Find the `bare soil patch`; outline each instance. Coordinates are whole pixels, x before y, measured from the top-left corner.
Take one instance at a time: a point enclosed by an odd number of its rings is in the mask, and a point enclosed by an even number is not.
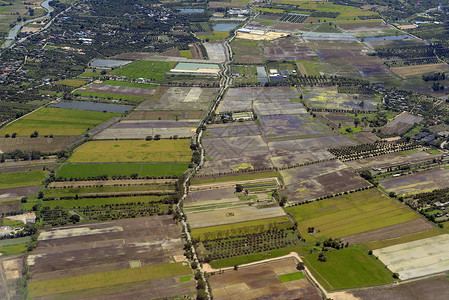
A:
[[[174,120],[179,119],[177,120],[194,119],[201,119],[205,113],[204,111],[184,111],[180,110],[176,111],[170,110],[169,111],[165,110],[147,111],[141,110],[135,110],[125,118],[131,120]]]
[[[32,138],[26,137],[6,138],[2,137],[4,138],[0,138],[0,150],[4,152],[8,152],[16,150],[27,151],[31,150],[35,150],[43,152],[57,152],[62,150],[69,145],[75,141],[78,137],[58,137],[50,138],[42,137]]]
[[[395,117],[395,118],[386,124],[382,129],[383,132],[389,134],[394,134],[392,133],[400,134],[404,132],[411,127],[414,123],[418,123],[423,120],[423,118],[418,116],[413,115],[408,112],[404,111],[404,112]]]
[[[272,42],[265,47],[264,48],[264,54],[266,59],[273,60],[303,60],[312,61],[317,58],[316,54],[302,39],[296,36],[281,38]]]
[[[101,84],[97,83],[93,83],[86,87],[80,88],[76,91],[92,92],[97,93],[111,94],[118,95],[131,96],[144,97],[152,95],[155,93],[155,90],[151,89],[132,87],[127,87],[111,85]]]
[[[0,189],[0,199],[5,198],[17,197],[21,197],[34,194],[35,193],[39,190],[39,186],[30,186],[26,187],[11,188],[5,189]]]
[[[126,53],[120,54],[109,58],[112,59],[131,60],[140,60],[148,58],[154,55],[155,55],[155,53],[141,52],[135,52],[131,53]]]
[[[424,74],[428,73],[441,72],[445,72],[449,70],[449,66],[445,63],[441,63],[439,64],[433,64],[414,66],[397,67],[391,68],[392,71],[402,77],[410,77]]]

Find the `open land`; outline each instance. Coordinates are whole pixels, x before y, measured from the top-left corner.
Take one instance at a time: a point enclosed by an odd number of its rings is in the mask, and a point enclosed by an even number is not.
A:
[[[446,271],[449,269],[449,255],[444,249],[448,248],[449,240],[449,235],[445,234],[420,240],[375,250],[374,253],[391,271],[399,273],[401,279],[408,279]]]
[[[101,123],[121,114],[78,110],[69,109],[49,108],[45,107],[37,110],[32,113],[14,121],[0,130],[0,135],[17,133],[18,136],[27,136],[38,130],[39,136],[48,135],[79,135]]]
[[[411,210],[400,205],[392,199],[382,194],[377,189],[369,189],[367,190],[346,194],[336,197],[287,208],[288,212],[293,215],[298,223],[298,228],[303,237],[307,239],[316,239],[322,237],[340,238],[370,231],[406,222],[410,225],[412,233],[433,228],[434,227],[420,219],[418,215]],[[391,237],[395,237],[395,234],[391,228],[385,228],[384,234],[388,234],[391,229]],[[308,227],[314,227],[313,233],[308,232]],[[409,223],[413,220],[420,220],[422,221]],[[408,231],[404,230],[403,235],[408,234]],[[378,237],[374,237],[369,240],[374,240]]]
[[[407,112],[403,112],[397,116],[392,120],[389,122],[382,128],[382,132],[389,134],[393,134],[394,133],[399,134],[404,133],[404,132],[415,124],[420,122],[424,119],[423,118],[418,116],[415,116]]]
[[[315,287],[312,286],[308,280],[304,278],[283,282],[281,279],[288,275],[297,273],[295,261],[291,258],[273,262],[262,265],[249,267],[235,271],[229,271],[224,273],[211,276],[209,280],[213,291],[213,295],[215,299],[235,299],[235,297],[243,297],[246,299],[258,299],[264,297],[268,297],[272,299],[301,299],[320,300],[321,296]]]
[[[22,256],[11,256],[7,257],[0,257],[0,298],[5,299],[11,299],[13,300],[18,299],[22,299],[23,295],[19,288],[19,284],[22,274],[24,266],[24,262]],[[0,251],[1,251],[9,246],[4,247],[0,247]],[[13,244],[10,248],[11,247],[15,247]]]
[[[30,150],[35,150],[43,152],[50,153],[57,152],[62,150],[76,140],[76,137],[69,137],[57,136],[52,138],[40,137],[34,138],[25,137],[7,138],[0,138],[0,150],[4,152],[10,152],[16,150],[26,151]]]
[[[449,66],[445,63],[440,63],[436,64],[432,64],[415,66],[411,66],[397,67],[391,68],[392,71],[402,77],[408,77],[420,75],[429,73],[440,72],[444,72],[449,70]]]
[[[180,275],[187,275],[191,274],[190,268],[185,266],[181,262],[173,263],[173,258],[183,254],[179,230],[170,216],[155,216],[149,217],[81,225],[73,225],[47,230],[41,233],[37,247],[27,259],[32,273],[30,292],[33,297],[41,297],[48,298],[58,296],[66,298],[86,297],[90,298],[105,295],[113,299],[119,299],[123,297],[137,297],[150,294],[154,296],[169,297],[193,292],[194,286],[193,281],[180,282]]]

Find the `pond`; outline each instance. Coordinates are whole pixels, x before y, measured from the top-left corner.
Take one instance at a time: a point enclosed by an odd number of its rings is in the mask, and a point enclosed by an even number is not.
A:
[[[220,24],[216,24],[213,28],[214,31],[229,31],[236,28],[238,25],[239,24],[227,23],[218,23]]]
[[[179,9],[177,10],[181,13],[203,13],[204,11],[204,9]]]
[[[412,39],[413,37],[409,35],[391,35],[389,36],[371,37],[369,37],[363,38],[363,40],[368,42],[370,41],[374,41],[391,40],[408,39]]]
[[[93,67],[106,67],[110,68],[115,67],[120,67],[133,62],[131,61],[116,60],[102,59],[96,59],[92,61],[90,65]]]

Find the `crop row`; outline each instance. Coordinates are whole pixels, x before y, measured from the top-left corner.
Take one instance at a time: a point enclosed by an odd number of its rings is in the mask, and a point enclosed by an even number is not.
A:
[[[419,147],[419,145],[403,142],[393,142],[395,143],[380,141],[378,142],[372,143],[345,147],[329,149],[329,153],[330,152],[342,161],[346,161],[381,155],[391,153],[402,151],[410,150]]]
[[[284,22],[297,23],[303,23],[308,17],[307,15],[289,14],[285,14],[281,17],[280,21]]]
[[[416,58],[401,60],[397,60],[385,61],[384,64],[389,67],[393,67],[412,66],[418,65],[433,64],[440,63],[440,61],[435,57],[427,57],[423,58]]]

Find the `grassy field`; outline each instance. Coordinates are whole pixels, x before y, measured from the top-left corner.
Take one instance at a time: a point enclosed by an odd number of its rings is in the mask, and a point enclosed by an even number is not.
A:
[[[294,247],[289,247],[267,251],[265,252],[256,253],[218,260],[213,261],[209,264],[214,268],[221,268],[228,267],[245,264],[257,261],[283,256],[292,253],[290,252],[295,252],[300,255],[304,255],[308,252],[306,248],[299,246],[292,246]]]
[[[306,255],[304,261],[306,265],[315,277],[326,290],[334,290],[386,284],[394,281],[392,274],[380,261],[369,255],[362,250],[355,248],[348,248],[337,251],[324,253],[328,260],[325,262],[318,261],[318,253]]]
[[[85,193],[96,193],[119,192],[147,191],[168,190],[174,190],[174,186],[165,184],[147,184],[143,185],[117,186],[85,187],[67,188],[47,189],[44,191],[45,197],[59,197],[72,196],[77,194],[81,195]]]
[[[85,72],[80,75],[78,76],[81,77],[89,77],[98,78],[104,76],[99,73],[93,72]]]
[[[433,230],[432,230],[421,232],[416,233],[401,237],[386,240],[369,242],[361,244],[365,247],[365,248],[369,250],[373,250],[387,247],[391,246],[410,242],[422,239],[436,236],[441,235],[446,233],[444,230],[440,229],[435,229]]]
[[[202,40],[207,40],[207,39],[211,41],[218,40],[223,40],[229,37],[230,33],[226,31],[213,31],[212,35],[198,35],[198,38]]]
[[[2,256],[18,254],[24,252],[27,248],[27,244],[25,243],[20,244],[7,246],[0,246],[0,252]]]
[[[69,178],[72,177],[80,177],[85,178],[87,177],[104,175],[113,176],[124,175],[129,176],[132,174],[137,173],[139,177],[157,177],[178,176],[187,170],[189,163],[122,163],[118,164],[111,163],[107,164],[66,164],[62,166],[61,170],[57,173],[57,177]]]
[[[187,139],[179,139],[177,140],[154,140],[150,141],[136,140],[104,141],[91,141],[76,149],[72,156],[69,158],[68,162],[75,163],[90,163],[113,162],[189,162],[192,156],[192,152],[190,148],[190,141]]]
[[[61,85],[63,85],[73,87],[80,87],[86,84],[86,80],[80,79],[66,79],[68,80],[64,80],[56,82],[56,84]]]
[[[268,173],[250,174],[249,174],[225,177],[218,178],[206,179],[197,178],[193,179],[191,184],[194,185],[213,183],[219,182],[234,181],[242,181],[256,179],[273,177],[277,177],[280,175],[276,172],[266,172]]]
[[[327,70],[325,63],[321,62],[311,61],[298,61],[304,68],[309,76],[319,76],[321,75],[320,72],[326,72]]]
[[[30,296],[33,298],[70,292],[79,291],[98,288],[112,286],[110,287],[164,278],[190,274],[192,272],[190,268],[182,263],[171,263],[169,264],[165,264],[111,271],[84,275],[65,278],[29,283],[29,288]]]
[[[190,49],[188,50],[181,50],[179,51],[181,56],[189,59],[192,59],[193,57]]]
[[[326,199],[294,207],[290,207],[286,209],[288,213],[292,214],[298,223],[298,228],[302,236],[308,240],[323,237],[327,237],[338,238],[401,223],[420,218],[417,214],[399,204],[394,200],[383,195],[376,189],[369,189],[364,191],[348,194],[328,199]],[[314,227],[315,233],[312,235],[307,232],[308,227]]]
[[[31,237],[27,236],[29,237],[23,237],[11,239],[0,240],[0,247],[12,246],[22,244],[28,243],[30,241]]]
[[[176,65],[176,62],[151,61],[150,61],[137,61],[118,69],[112,71],[111,74],[121,76],[125,76],[131,78],[142,78],[149,79],[157,81],[162,81],[165,77],[165,73],[169,71]]]
[[[9,124],[0,130],[0,135],[10,134],[15,133],[19,136],[28,136],[38,130],[39,136],[48,135],[59,135],[63,136],[78,135],[112,118],[121,115],[117,113],[108,113],[91,111],[68,109],[54,108],[44,107]]]
[[[131,87],[141,88],[150,89],[156,89],[158,85],[139,83],[131,82],[112,80],[107,80],[101,83],[103,84],[116,86]]]
[[[42,206],[47,206],[51,208],[60,207],[68,209],[70,208],[79,207],[98,206],[114,204],[134,203],[139,202],[144,203],[148,203],[158,201],[165,197],[159,196],[133,196],[131,197],[120,197],[98,198],[85,198],[73,200],[62,200],[44,201]]]
[[[288,217],[284,216],[285,217],[280,217],[264,219],[230,224],[198,228],[194,228],[191,232],[193,237],[197,239],[204,240],[220,238],[237,236],[262,232],[267,231],[271,228],[275,228],[284,229],[289,228],[293,225]]]
[[[34,171],[20,172],[4,173],[0,173],[0,189],[12,188],[28,186],[36,185],[40,185],[45,177],[47,171],[32,170]]]
[[[145,97],[136,96],[122,95],[103,93],[92,92],[84,91],[76,91],[75,90],[74,95],[78,96],[91,97],[96,98],[115,99],[127,100],[136,101],[144,101]]]

